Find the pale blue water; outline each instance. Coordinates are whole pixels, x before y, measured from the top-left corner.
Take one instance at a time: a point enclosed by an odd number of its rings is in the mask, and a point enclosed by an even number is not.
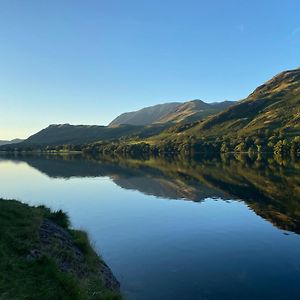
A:
[[[297,299],[300,294],[300,239],[298,234],[280,229],[259,216],[242,201],[238,201],[227,196],[226,202],[216,195],[216,199],[211,197],[199,202],[188,201],[184,199],[171,200],[170,197],[159,197],[148,195],[134,189],[125,189],[116,184],[118,174],[108,176],[82,177],[76,172],[76,177],[64,178],[53,178],[23,162],[2,159],[0,163],[0,197],[17,199],[33,205],[44,204],[54,209],[62,209],[69,214],[73,226],[87,231],[97,251],[101,254],[120,282],[126,299],[148,300],[188,299]],[[145,176],[145,188],[147,188],[147,180],[152,181]],[[71,168],[62,170],[72,172]]]

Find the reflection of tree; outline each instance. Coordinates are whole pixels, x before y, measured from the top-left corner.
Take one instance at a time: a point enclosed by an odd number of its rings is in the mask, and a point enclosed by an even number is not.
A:
[[[184,157],[172,157],[158,158],[148,157],[141,159],[114,157],[101,157],[101,159],[93,157],[51,155],[47,156],[23,156],[9,157],[15,161],[25,161],[30,165],[51,177],[88,177],[108,176],[117,184],[124,188],[138,190],[143,193],[171,199],[188,199],[199,202],[208,197],[216,197],[224,199],[241,199],[258,214],[280,228],[300,233],[300,163],[290,160],[285,160],[280,157],[265,158],[260,154],[253,156],[235,152],[234,158],[226,152],[219,157],[207,157],[198,160]]]

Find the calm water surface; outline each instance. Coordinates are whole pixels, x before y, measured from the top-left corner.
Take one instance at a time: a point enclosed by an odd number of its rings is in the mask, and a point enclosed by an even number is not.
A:
[[[0,197],[17,199],[33,205],[44,204],[54,209],[62,209],[68,212],[73,226],[87,231],[97,251],[101,254],[120,282],[125,298],[130,300],[223,299],[299,299],[300,289],[300,165],[292,164],[285,167],[273,161],[266,163],[243,160],[174,161],[156,160],[139,161],[135,160],[122,161],[96,160],[79,157],[39,156],[0,157]]]

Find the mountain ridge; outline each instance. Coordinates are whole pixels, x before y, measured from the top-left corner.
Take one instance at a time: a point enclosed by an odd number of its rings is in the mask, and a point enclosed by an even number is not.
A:
[[[233,101],[227,101],[207,103],[198,99],[185,102],[178,106],[176,108],[174,112],[168,114],[159,120],[158,123],[160,122],[164,123],[165,122],[170,122],[177,123],[182,122],[186,123],[190,122],[199,121],[207,117],[215,114],[236,103]]]
[[[298,134],[300,133],[300,68],[285,71],[278,74],[263,84],[258,87],[244,99],[239,101],[234,105],[215,115],[207,118],[202,122],[182,132],[182,134],[201,136],[218,136],[227,135],[231,136],[234,133],[241,135],[253,134],[257,131],[262,130],[284,130]]]
[[[287,145],[288,141],[297,138],[294,142],[297,144],[300,137],[300,68],[279,73],[272,78],[255,89],[245,99],[235,102],[226,101],[222,102],[207,103],[198,99],[182,103],[174,102],[147,107],[137,111],[123,114],[111,122],[112,126],[84,125],[73,125],[67,124],[51,125],[11,148],[8,145],[0,149],[8,149],[21,148],[30,145],[55,145],[87,145],[87,148],[100,151],[101,146],[94,147],[91,143],[102,142],[109,151],[130,151],[134,145],[143,142],[147,147],[142,147],[145,152],[156,147],[156,151],[177,151],[173,149],[185,149],[184,151],[190,151],[191,145],[195,145],[197,151],[225,151],[233,151],[238,144],[240,149],[264,149],[268,151],[275,151],[275,144],[281,142]],[[121,120],[124,115],[130,121],[136,117],[135,121],[153,122],[149,125],[117,124],[117,120]],[[148,120],[144,115],[148,113]],[[165,145],[172,144],[172,148]]]
[[[20,143],[20,142],[24,141],[23,139],[15,138],[16,139],[8,140],[0,140],[0,146],[4,145],[8,145]]]
[[[122,124],[113,124],[108,126],[98,125],[83,125],[57,124],[52,124],[36,133],[32,135],[27,139],[14,145],[18,147],[42,146],[79,145],[95,142],[101,140],[110,141],[133,136],[140,138],[145,138],[156,135],[171,126],[173,123],[188,122],[194,119],[202,119],[219,111],[224,107],[228,107],[234,103],[229,101],[208,103],[198,99],[182,103],[176,102],[155,105],[151,107],[147,107],[133,113],[125,113],[120,116],[129,116],[130,120],[137,113],[139,118],[145,121],[146,125]],[[148,118],[145,117],[145,110],[148,115]],[[151,120],[152,123],[148,124]],[[142,111],[142,117],[140,114]]]
[[[100,140],[115,140],[127,136],[135,135],[136,136],[146,137],[160,133],[161,131],[165,129],[165,125],[142,126],[124,125],[112,127],[97,125],[73,125],[66,123],[68,124],[52,124],[29,137],[29,138],[22,142],[14,145],[14,146],[18,147],[43,146],[79,145],[85,144]],[[5,146],[9,148],[9,145]]]
[[[134,111],[122,113],[122,114],[118,116],[109,123],[109,127],[113,126],[124,125],[149,125],[153,123],[160,118],[166,114],[174,110],[180,103],[178,102],[171,102],[169,103],[158,104],[151,106],[147,107]]]
[[[108,126],[129,125],[149,125],[154,124],[161,123],[174,122],[172,123],[181,122],[187,122],[197,119],[202,119],[208,116],[216,113],[221,111],[221,110],[234,104],[234,101],[227,101],[208,103],[198,99],[182,102],[174,102],[159,104],[143,108],[135,111],[127,112],[120,115],[110,122]]]

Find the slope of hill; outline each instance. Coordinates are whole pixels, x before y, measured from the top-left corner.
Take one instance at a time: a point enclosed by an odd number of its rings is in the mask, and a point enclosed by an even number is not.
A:
[[[274,147],[278,144],[278,148],[282,148],[279,142],[283,142],[287,152],[289,147],[286,143],[293,139],[294,146],[292,150],[295,154],[300,148],[300,68],[280,73],[256,89],[246,99],[233,103],[228,101],[217,103],[206,103],[200,100],[195,100],[183,103],[171,103],[145,108],[139,111],[122,115],[110,123],[111,126],[92,126],[82,125],[76,126],[67,124],[59,125],[51,125],[15,146],[21,148],[30,145],[61,145],[66,144],[81,145],[101,141],[107,141],[102,145],[88,145],[92,150],[103,151],[99,148],[104,147],[112,152],[116,145],[110,141],[119,139],[118,150],[127,152],[138,143],[147,142],[140,146],[143,152],[147,152],[151,150],[162,152],[185,151],[189,152],[192,144],[196,151],[219,151],[223,152],[234,150],[239,145],[238,151],[248,151],[248,149],[263,149],[263,151],[283,151]],[[152,122],[151,125],[132,125],[128,124],[117,125],[123,122],[144,123]],[[172,144],[171,149],[167,144]],[[220,145],[224,146],[222,151]]]
[[[283,72],[277,75],[256,89],[245,99],[226,109],[218,114],[207,118],[203,121],[192,124],[185,129],[180,131],[180,135],[185,136],[192,136],[198,138],[212,137],[210,138],[229,136],[227,137],[242,136],[250,136],[266,130],[271,132],[276,131],[284,132],[288,136],[295,136],[300,134],[300,68]],[[172,126],[168,131],[170,141],[178,136],[178,126],[174,126],[173,135],[172,132]]]
[[[142,126],[123,125],[117,127],[113,127],[90,125],[79,125],[61,124],[59,125],[51,125],[35,134],[31,136],[26,140],[20,143],[13,145],[20,148],[33,145],[38,146],[71,144],[76,145],[83,144],[100,140],[112,140],[133,135],[142,137],[146,137],[160,133],[165,127],[164,125]]]
[[[280,73],[256,89],[246,98],[226,108],[221,112],[202,119],[197,114],[189,113],[195,107],[205,105],[200,101],[193,101],[178,108],[174,115],[170,114],[163,119],[170,125],[158,135],[153,135],[145,139],[130,140],[129,144],[126,140],[120,141],[119,145],[101,144],[90,145],[87,149],[107,153],[112,151],[119,154],[134,155],[143,153],[183,153],[187,155],[196,153],[255,152],[264,152],[282,156],[300,157],[300,68]],[[170,123],[171,120],[181,118],[181,111],[185,112],[183,119],[190,121]]]
[[[285,130],[293,134],[299,134],[300,130],[300,68],[283,72],[277,75],[267,82],[259,87],[244,100],[217,115],[210,118],[192,130],[214,135],[227,134],[237,131],[242,135],[246,135],[254,132],[258,130],[276,130],[274,129]]]
[[[231,105],[235,102],[228,101],[211,103],[205,103],[204,101],[196,99],[196,100],[189,101],[182,103],[175,103],[177,102],[163,104],[147,107],[137,111],[125,113],[121,115],[112,121],[108,126],[114,126],[123,124],[138,125],[147,125],[160,123],[166,123],[170,122],[174,123],[183,122],[191,122],[196,120],[200,120],[208,116],[218,113]]]
[[[182,122],[192,122],[204,119],[205,118],[214,114],[216,114],[230,106],[236,103],[233,101],[227,101],[211,103],[206,103],[201,100],[193,100],[184,103],[180,105],[178,105],[174,111],[169,113],[157,121],[160,123],[171,122],[175,123]]]
[[[170,103],[160,104],[144,108],[137,111],[130,112],[124,113],[119,116],[112,121],[109,125],[110,126],[126,124],[133,125],[147,125],[152,124],[156,122],[161,118],[169,113],[173,112],[180,103],[177,102],[174,102]]]
[[[1,260],[0,268],[1,276],[1,299],[11,300],[16,299],[95,299],[106,299],[121,299],[119,283],[103,260],[98,256],[92,247],[85,232],[72,229],[67,215],[61,211],[52,212],[44,206],[33,207],[14,200],[6,200],[0,199],[0,238]]]
[[[19,148],[30,146],[43,146],[47,145],[52,146],[69,144],[76,145],[85,144],[103,140],[109,141],[134,136],[138,138],[146,138],[160,134],[164,130],[170,127],[172,123],[185,122],[202,119],[209,115],[215,114],[226,107],[233,104],[229,101],[208,104],[200,100],[194,100],[182,104],[176,103],[169,103],[146,108],[134,113],[127,113],[122,115],[116,119],[108,126],[86,125],[73,125],[67,124],[51,125],[31,136],[26,140],[20,143],[15,144],[14,147]],[[126,119],[133,124],[117,124]],[[144,123],[148,124],[150,121],[150,125],[136,125],[139,123]]]
[[[0,140],[0,146],[5,145],[14,144],[19,143],[23,141],[22,139],[15,139],[11,140]]]

